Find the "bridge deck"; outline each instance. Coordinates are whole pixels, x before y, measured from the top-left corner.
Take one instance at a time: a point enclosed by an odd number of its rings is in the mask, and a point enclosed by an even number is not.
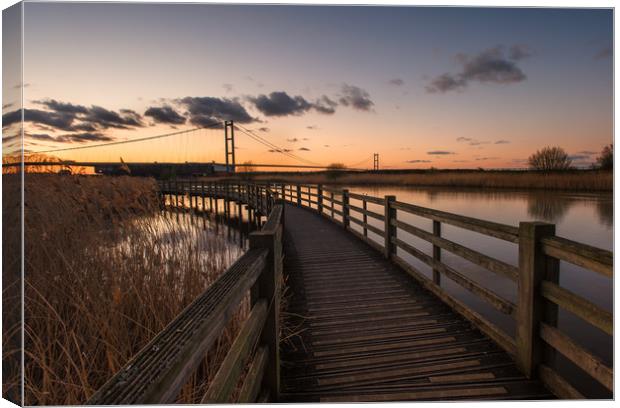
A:
[[[398,267],[384,259],[382,255],[340,227],[307,210],[287,205],[285,213],[285,269],[292,294],[288,306],[291,326],[298,325],[302,334],[284,342],[282,353],[282,388],[284,401],[369,401],[487,399],[542,399],[552,397],[538,382],[529,381],[519,373],[509,356],[469,323],[424,289]]]

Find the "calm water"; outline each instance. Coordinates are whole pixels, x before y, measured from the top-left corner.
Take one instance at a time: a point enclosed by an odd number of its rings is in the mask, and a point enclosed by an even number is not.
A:
[[[556,224],[556,235],[609,250],[613,250],[613,194],[575,194],[552,192],[508,192],[504,191],[482,192],[428,188],[360,187],[350,187],[351,191],[378,197],[394,194],[398,201],[515,226],[521,221],[543,221]],[[560,285],[582,296],[607,310],[613,310],[613,280],[561,261],[560,270]],[[558,327],[577,342],[611,365],[613,360],[613,342],[612,338],[568,312],[560,311]],[[441,236],[513,265],[518,265],[518,248],[515,244],[443,224]],[[442,261],[505,298],[516,303],[516,283],[486,270],[444,250],[442,250]],[[442,275],[442,285],[447,291],[473,308],[512,336],[515,329],[514,322],[447,278]],[[571,381],[589,395],[602,397],[609,396],[601,387],[586,378],[571,364],[560,357],[556,363],[559,370],[577,381]],[[399,238],[432,256],[432,245],[399,229]],[[398,219],[432,232],[432,221],[399,211]],[[432,277],[431,268],[399,249],[398,254],[427,276]],[[383,245],[382,238],[369,232],[370,237]],[[383,208],[369,204],[369,210],[381,212]],[[370,222],[383,229],[382,222],[369,218]],[[352,224],[352,228],[361,230],[359,226]],[[359,206],[359,202],[352,200],[352,204]]]

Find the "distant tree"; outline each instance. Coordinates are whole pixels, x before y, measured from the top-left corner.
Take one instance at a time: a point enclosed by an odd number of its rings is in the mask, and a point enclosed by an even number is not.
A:
[[[609,144],[602,149],[601,154],[596,160],[599,168],[603,170],[609,170],[613,169],[613,144]]]
[[[528,158],[528,162],[531,169],[548,171],[557,170],[566,170],[570,169],[572,162],[567,153],[560,147],[544,147],[543,149],[539,150]]]
[[[345,171],[346,167],[343,163],[331,163],[331,164],[327,166],[327,177],[330,179],[336,179],[342,175],[344,169]]]
[[[255,172],[256,170],[255,166],[254,166],[252,161],[250,160],[251,161],[246,161],[242,164],[237,166],[237,170],[241,173],[242,173],[242,177],[245,179],[250,179],[251,177],[251,173]]]

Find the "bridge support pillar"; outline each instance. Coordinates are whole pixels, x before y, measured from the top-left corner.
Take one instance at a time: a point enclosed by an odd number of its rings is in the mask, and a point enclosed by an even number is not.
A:
[[[540,294],[540,285],[542,280],[557,281],[558,276],[559,264],[558,260],[552,260],[543,253],[540,239],[555,235],[555,225],[541,222],[521,222],[519,226],[519,262],[518,295],[516,322],[516,362],[519,369],[529,378],[535,377],[538,365],[542,362],[544,344],[539,334],[540,323],[548,319],[556,320],[557,310],[546,306],[546,302]]]

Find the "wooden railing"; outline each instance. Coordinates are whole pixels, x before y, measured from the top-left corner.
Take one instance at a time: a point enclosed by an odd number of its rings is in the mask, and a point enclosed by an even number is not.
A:
[[[210,347],[218,338],[242,302],[249,294],[251,310],[228,353],[212,381],[202,403],[253,402],[265,402],[278,399],[279,390],[279,331],[278,318],[280,303],[280,277],[282,273],[282,246],[284,207],[283,203],[278,204],[265,188],[245,190],[245,198],[250,197],[265,210],[269,209],[269,216],[261,230],[250,234],[250,249],[137,354],[133,359],[91,397],[87,404],[100,405],[170,403],[174,402],[181,388],[203,359]],[[249,367],[235,401],[231,401],[231,397],[248,362]],[[213,186],[209,194],[232,194],[229,186]],[[177,184],[177,194],[186,192],[187,185],[182,188]],[[172,193],[171,188],[161,192]]]
[[[563,398],[584,398],[581,393],[546,362],[553,360],[554,351],[559,352],[591,377],[613,392],[613,369],[571,339],[557,327],[558,307],[567,310],[608,335],[613,335],[613,314],[559,286],[559,261],[565,261],[613,279],[613,256],[611,252],[556,236],[554,225],[540,222],[523,222],[517,227],[459,215],[396,201],[395,196],[376,197],[315,185],[286,185],[269,187],[288,202],[299,206],[311,208],[330,220],[339,224],[382,253],[405,270],[425,287],[466,318],[513,356],[520,370],[530,378],[539,377],[552,392]],[[441,234],[443,223],[518,245],[518,266],[510,264],[445,238]],[[511,302],[442,261],[442,251],[447,251],[515,283],[517,287],[517,304]],[[441,287],[441,275],[449,278],[498,311],[515,320],[516,334],[514,338]],[[432,220],[432,231],[428,231],[408,223],[399,216],[400,212]],[[432,278],[428,278],[400,255],[397,248],[432,268]],[[403,232],[432,244],[432,254],[428,254],[408,243],[402,236]],[[351,224],[359,225],[361,232],[351,229]],[[368,232],[375,234],[379,239],[370,239]]]

